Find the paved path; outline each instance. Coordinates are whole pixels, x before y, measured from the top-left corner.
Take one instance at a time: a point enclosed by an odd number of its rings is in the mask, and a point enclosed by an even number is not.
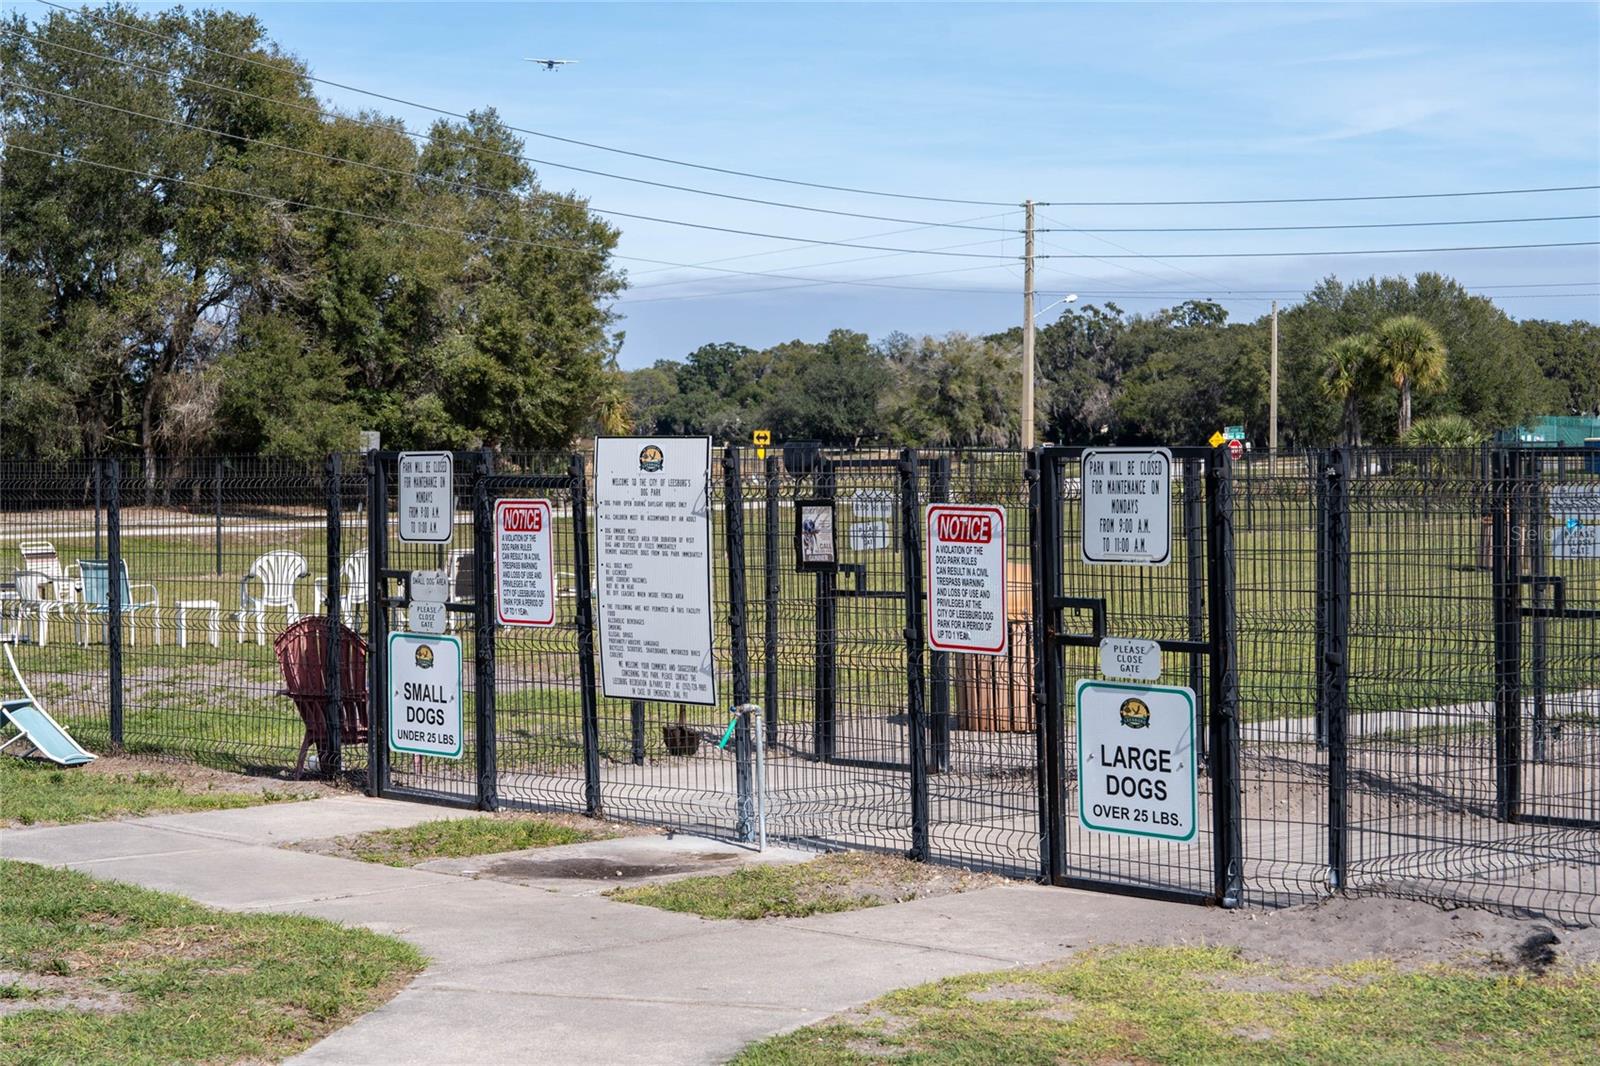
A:
[[[454,860],[401,870],[281,848],[277,845],[447,817],[471,817],[432,807],[351,796],[246,809],[5,832],[0,850],[8,858],[59,865],[182,895],[225,909],[316,915],[402,937],[429,953],[430,967],[391,1002],[319,1043],[293,1061],[307,1063],[461,1063],[662,1064],[722,1062],[753,1040],[813,1022],[903,986],[964,972],[996,969],[1057,958],[1088,942],[1129,939],[1183,926],[1197,915],[1192,907],[1017,884],[886,907],[794,920],[717,922],[610,901],[596,883],[525,876],[513,881],[464,876],[489,872],[484,861]],[[729,846],[683,836],[629,838],[653,852],[705,857]],[[769,852],[775,862],[795,856]]]

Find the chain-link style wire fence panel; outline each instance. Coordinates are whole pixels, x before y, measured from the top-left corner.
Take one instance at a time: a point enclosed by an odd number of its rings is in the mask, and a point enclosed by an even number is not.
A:
[[[1242,808],[1247,899],[1275,906],[1315,898],[1328,893],[1328,799],[1327,738],[1321,694],[1328,586],[1321,568],[1327,552],[1326,455],[1315,454],[1255,459],[1234,464],[1234,545],[1238,625]]]
[[[78,642],[78,627],[84,596],[79,560],[105,558],[107,530],[100,462],[88,460],[58,463],[11,461],[0,463],[0,631],[0,636],[11,641],[14,659],[26,685],[50,713],[82,745],[95,752],[109,751],[111,691],[107,644]],[[0,673],[0,691],[5,699],[22,698],[19,682],[6,671]]]

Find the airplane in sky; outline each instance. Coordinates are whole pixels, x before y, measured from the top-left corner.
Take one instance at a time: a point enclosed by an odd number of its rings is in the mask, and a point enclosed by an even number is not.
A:
[[[527,58],[526,61],[544,65],[546,71],[552,71],[556,70],[558,66],[574,64],[580,61],[565,59],[537,58]]]

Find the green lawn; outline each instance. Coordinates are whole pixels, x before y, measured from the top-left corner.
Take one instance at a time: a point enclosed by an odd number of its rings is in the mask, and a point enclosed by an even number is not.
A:
[[[227,914],[172,896],[47,867],[0,860],[0,966],[21,974],[0,988],[9,1010],[0,1020],[0,1044],[6,1063],[143,1064],[275,1061],[291,1055],[391,998],[426,962],[416,950],[398,940],[304,916]]]
[[[578,828],[539,815],[502,814],[490,816],[432,821],[407,827],[373,831],[349,837],[336,838],[332,843],[339,853],[363,861],[399,867],[410,866],[433,859],[465,857],[571,844],[605,838],[612,835],[603,829],[590,830]]]
[[[262,785],[257,788],[219,787],[216,783],[185,781],[159,769],[121,774],[91,772],[84,768],[64,769],[46,762],[0,755],[0,821],[21,825],[71,823],[129,816],[235,808],[307,798],[303,795]]]
[[[1385,961],[1314,970],[1246,962],[1230,948],[1167,947],[1103,950],[1082,954],[1062,965],[958,977],[893,993],[851,1014],[752,1045],[732,1061],[738,1066],[809,1066],[886,1063],[902,1066],[965,1066],[1132,1062],[1184,1064],[1307,1063],[1365,1065],[1450,1063],[1592,1063],[1600,1061],[1600,970],[1594,967],[1553,975],[1495,974],[1440,967],[1406,972]]]

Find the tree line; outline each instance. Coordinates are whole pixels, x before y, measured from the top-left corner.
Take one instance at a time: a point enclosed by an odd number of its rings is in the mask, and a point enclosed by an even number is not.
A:
[[[1330,277],[1280,314],[1280,443],[1287,447],[1312,447],[1336,442],[1466,444],[1541,414],[1600,414],[1600,327],[1588,322],[1514,321],[1488,299],[1439,274],[1342,282]],[[1015,446],[1019,438],[1021,329],[985,336],[914,337],[897,332],[875,343],[862,333],[834,329],[822,343],[791,341],[762,351],[733,343],[706,344],[681,360],[664,360],[626,375],[632,421],[645,432],[709,432],[720,439],[743,440],[753,428],[769,428],[781,438],[848,444]],[[1131,314],[1112,303],[1071,307],[1036,333],[1036,420],[1040,439],[1077,443],[1201,443],[1223,425],[1242,425],[1254,442],[1268,439],[1270,316],[1235,323],[1217,302],[1193,300],[1151,313]]]
[[[221,10],[152,12],[116,3],[77,14],[0,18],[0,111],[6,131],[0,174],[0,455],[25,456],[239,452],[306,457],[355,446],[359,429],[377,429],[388,447],[561,448],[591,432],[702,433],[744,441],[753,429],[832,444],[1015,446],[1019,440],[1020,328],[990,335],[867,335],[846,328],[761,349],[724,341],[627,373],[617,367],[623,336],[614,302],[627,283],[612,257],[620,234],[577,194],[544,188],[513,131],[490,108],[412,132],[393,116],[336,111],[317,98],[303,62],[280,51],[254,17]],[[1548,413],[1600,412],[1600,329],[1586,322],[1519,321],[1437,273],[1343,284],[1330,277],[1281,314],[1281,443],[1292,448],[1341,440],[1462,440]],[[1235,321],[1215,301],[1195,300],[1137,315],[1110,304],[1071,306],[1037,332],[1039,435],[1062,442],[1201,442],[1222,424],[1242,424],[1257,442],[1267,434],[1269,321]]]

